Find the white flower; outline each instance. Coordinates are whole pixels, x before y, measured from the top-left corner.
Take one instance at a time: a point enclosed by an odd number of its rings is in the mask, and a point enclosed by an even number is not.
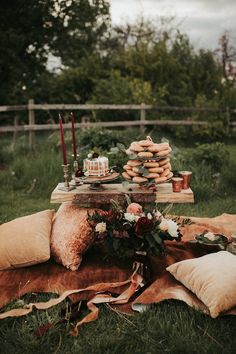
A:
[[[168,230],[168,224],[166,219],[164,217],[159,225],[159,228],[160,230],[165,232],[166,231]]]
[[[95,228],[95,231],[99,233],[104,233],[106,230],[106,223],[102,222],[101,222],[97,224]]]
[[[136,221],[136,215],[131,213],[124,213],[124,216],[127,221],[131,222]]]
[[[158,210],[155,210],[153,214],[156,219],[158,219],[162,217],[161,211],[160,213]]]
[[[176,222],[172,220],[167,220],[168,228],[168,232],[172,237],[176,237],[180,236],[178,234],[178,226]]]
[[[208,233],[204,234],[204,238],[205,237],[211,241],[215,241],[216,238],[214,233],[210,232],[206,232]]]
[[[152,214],[150,212],[147,214],[147,217],[150,221],[152,218]]]
[[[91,159],[93,155],[94,154],[90,153],[86,156],[90,159]]]

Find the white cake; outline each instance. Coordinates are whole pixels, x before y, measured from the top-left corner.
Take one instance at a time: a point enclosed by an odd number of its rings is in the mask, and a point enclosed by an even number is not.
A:
[[[108,174],[109,170],[109,163],[108,158],[103,156],[99,156],[99,157],[88,159],[90,158],[84,159],[83,164],[83,169],[85,173],[85,175],[92,176],[96,176],[100,177],[105,176]]]

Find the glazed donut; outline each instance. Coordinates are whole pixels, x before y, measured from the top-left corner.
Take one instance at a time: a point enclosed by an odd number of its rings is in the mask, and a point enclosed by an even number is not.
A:
[[[142,162],[138,160],[130,160],[127,162],[127,166],[128,165],[132,167],[134,167],[142,165]]]
[[[146,182],[149,180],[147,178],[143,177],[133,177],[133,182],[140,183]]]
[[[130,181],[132,179],[131,176],[129,176],[127,172],[123,172],[122,175],[125,179]]]
[[[147,151],[145,152],[140,152],[139,151],[138,156],[144,158],[149,158],[153,157],[153,153]]]

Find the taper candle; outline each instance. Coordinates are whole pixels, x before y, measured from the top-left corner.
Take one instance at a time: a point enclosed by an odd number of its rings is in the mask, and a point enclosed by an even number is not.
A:
[[[74,159],[75,161],[77,156],[76,153],[76,146],[75,133],[75,129],[74,125],[75,121],[73,112],[71,112],[71,122],[72,136],[73,152]]]
[[[67,165],[66,150],[64,139],[64,133],[63,129],[62,118],[60,114],[59,115],[59,119],[60,129],[61,145],[63,160],[63,164],[66,165]]]

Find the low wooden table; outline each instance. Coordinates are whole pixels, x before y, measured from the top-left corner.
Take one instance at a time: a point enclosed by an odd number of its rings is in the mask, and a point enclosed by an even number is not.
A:
[[[129,196],[132,202],[143,203],[143,204],[154,203],[194,203],[194,195],[192,189],[183,190],[179,193],[172,192],[172,183],[164,183],[157,186],[157,191],[141,189],[138,184],[130,184],[128,188],[126,188],[121,184],[103,184],[101,190],[94,190],[90,189],[89,185],[85,184],[78,186],[74,189],[68,192],[60,190],[64,183],[59,183],[52,193],[50,202],[52,203],[75,202],[84,207],[91,207],[89,206],[98,207],[104,205],[108,205],[112,199],[120,204],[124,204],[126,200],[125,194]]]

